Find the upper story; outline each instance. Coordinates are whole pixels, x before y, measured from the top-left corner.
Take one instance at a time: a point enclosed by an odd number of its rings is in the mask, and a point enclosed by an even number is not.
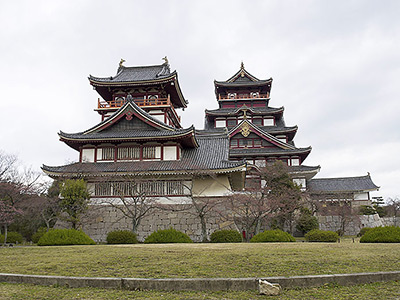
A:
[[[175,128],[181,128],[180,117],[176,110],[187,107],[188,103],[183,96],[178,80],[178,75],[176,71],[171,72],[166,56],[165,62],[159,65],[132,67],[127,67],[123,66],[124,60],[121,60],[116,76],[106,77],[99,77],[89,76],[90,83],[100,96],[96,110],[101,116],[102,122],[109,117],[126,103],[129,97],[137,105],[147,113],[157,119],[166,124]]]

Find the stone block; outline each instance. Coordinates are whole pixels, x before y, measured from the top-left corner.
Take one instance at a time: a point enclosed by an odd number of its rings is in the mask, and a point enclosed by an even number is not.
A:
[[[274,284],[264,280],[259,280],[259,287],[258,285],[259,290],[259,294],[264,295],[272,296],[275,295],[279,295],[281,292],[281,288],[279,284]]]

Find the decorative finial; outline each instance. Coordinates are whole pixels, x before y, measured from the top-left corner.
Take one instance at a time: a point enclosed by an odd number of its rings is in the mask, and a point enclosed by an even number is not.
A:
[[[246,112],[247,114],[247,109],[244,109],[243,112],[243,119],[247,119],[247,115]]]
[[[169,63],[167,56],[166,56],[163,58],[161,59],[164,60],[164,64],[168,65]]]
[[[120,62],[119,63],[119,67],[124,67],[123,64],[125,61],[125,60],[121,58]]]
[[[245,76],[244,71],[244,64],[242,60],[241,65],[241,75],[240,73],[241,77],[244,77]]]
[[[127,102],[132,102],[133,100],[133,98],[131,94],[128,94],[126,98]]]

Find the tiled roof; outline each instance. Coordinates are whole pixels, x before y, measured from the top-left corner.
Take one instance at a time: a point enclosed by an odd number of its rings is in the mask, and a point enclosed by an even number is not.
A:
[[[245,161],[228,161],[228,156],[229,142],[226,135],[222,136],[199,136],[197,139],[199,144],[199,148],[183,149],[180,160],[174,161],[143,161],[121,162],[74,163],[68,165],[52,167],[43,165],[42,169],[48,174],[53,177],[62,176],[70,176],[73,174],[84,175],[101,176],[105,174],[113,174],[117,175],[130,174],[137,174],[142,175],[158,173],[162,174],[169,173],[174,174],[204,172],[211,170],[215,172],[225,173],[238,171],[242,171],[245,166]]]
[[[116,76],[112,77],[107,77],[103,78],[99,77],[89,76],[90,81],[102,82],[113,83],[123,82],[127,82],[148,81],[157,80],[170,77],[176,74],[175,70],[172,74],[170,71],[169,65],[165,64],[160,65],[147,66],[131,67],[125,67],[123,66],[119,68]]]
[[[230,149],[230,155],[233,156],[248,156],[261,155],[259,156],[268,155],[268,156],[275,155],[279,155],[283,156],[288,155],[297,155],[304,154],[308,155],[309,153],[312,149],[311,147],[305,148],[286,149],[282,149],[275,147],[277,148],[246,148]]]
[[[194,131],[193,125],[186,129],[178,129],[174,131],[158,130],[135,130],[115,131],[97,132],[86,134],[84,132],[76,133],[65,133],[61,131],[59,134],[61,138],[78,140],[87,141],[97,140],[112,139],[125,139],[150,138],[167,137],[171,137],[181,136]]]
[[[365,176],[353,177],[329,178],[317,178],[309,180],[307,184],[308,190],[312,193],[325,193],[330,192],[335,193],[346,192],[369,191],[377,190],[380,188],[374,184],[369,174]]]
[[[284,107],[275,108],[271,107],[249,107],[243,108],[245,107],[241,107],[237,108],[222,108],[211,110],[205,110],[206,115],[226,116],[231,115],[235,115],[242,110],[245,109],[255,114],[274,114],[281,113],[284,111]]]

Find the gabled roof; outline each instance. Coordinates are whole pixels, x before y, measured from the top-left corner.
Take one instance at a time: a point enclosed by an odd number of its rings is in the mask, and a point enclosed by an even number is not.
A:
[[[178,75],[176,71],[170,72],[170,67],[168,63],[160,65],[129,67],[122,66],[121,64],[116,75],[108,77],[97,77],[90,75],[88,77],[90,84],[94,86],[98,93],[107,101],[112,100],[112,94],[109,88],[124,87],[128,88],[131,87],[158,85],[162,84],[168,93],[171,94],[171,100],[174,104],[175,107],[187,107],[188,102],[184,98],[178,82]]]
[[[193,126],[186,129],[177,129],[171,126],[165,124],[147,113],[132,101],[128,100],[121,108],[105,120],[85,131],[77,133],[65,133],[60,131],[59,135],[61,140],[65,142],[74,149],[78,149],[81,144],[88,143],[110,142],[147,141],[151,140],[166,141],[170,140],[179,141],[185,146],[192,147],[198,147],[195,135],[195,130]],[[147,127],[135,128],[132,120],[135,118]],[[116,124],[125,122],[124,126],[117,127]]]
[[[232,77],[225,81],[218,81],[214,80],[214,84],[217,90],[217,87],[230,87],[251,86],[269,86],[269,89],[272,83],[272,78],[265,80],[261,80],[257,78],[248,72],[244,67],[243,61],[239,70],[239,71],[235,73]]]
[[[318,178],[312,179],[308,181],[307,186],[308,190],[312,193],[336,193],[357,192],[361,192],[374,191],[380,188],[374,184],[369,173],[365,176],[352,177],[330,178]]]
[[[131,67],[119,66],[117,74],[113,77],[95,77],[89,74],[89,80],[94,83],[118,83],[135,82],[152,81],[159,80],[172,77],[176,75],[176,71],[171,73],[169,65],[165,63],[161,65],[143,66]]]
[[[231,129],[228,133],[230,138],[242,132],[242,136],[244,131],[250,131],[254,133],[264,140],[266,140],[279,148],[284,149],[289,149],[294,150],[297,148],[293,146],[278,139],[272,135],[267,132],[263,130],[259,127],[250,122],[246,119],[244,119],[237,125]]]
[[[199,148],[182,149],[182,154],[180,160],[170,161],[142,161],[120,162],[75,163],[62,166],[55,166],[55,167],[43,165],[42,169],[45,173],[54,178],[59,177],[84,176],[107,176],[114,175],[118,176],[131,175],[136,175],[143,176],[160,174],[161,175],[198,174],[211,172],[216,173],[222,173],[243,172],[247,169],[245,161],[229,161],[229,141],[226,134],[217,136],[213,135],[205,135],[197,137]]]

